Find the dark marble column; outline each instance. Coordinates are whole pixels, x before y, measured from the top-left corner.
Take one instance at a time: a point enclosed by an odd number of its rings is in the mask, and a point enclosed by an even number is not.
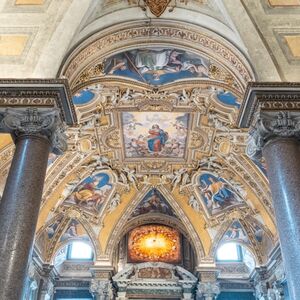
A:
[[[300,234],[300,143],[294,138],[274,138],[267,143],[263,149],[263,156],[265,157],[268,169],[268,176],[272,193],[273,205],[275,211],[277,226],[281,243],[282,254],[287,278],[289,285],[290,294],[296,299],[300,296]]]
[[[2,123],[5,128],[12,133],[15,141],[16,147],[10,170],[0,205],[0,299],[11,300],[16,300],[21,299],[27,268],[28,260],[31,252],[40,205],[47,165],[48,157],[50,150],[58,151],[65,147],[64,136],[61,134],[58,111],[55,109],[40,111],[36,109],[28,109],[24,111],[16,110],[7,110],[3,118]]]
[[[273,205],[277,226],[280,241],[281,249],[291,300],[299,300],[300,294],[300,180],[300,84],[294,83],[250,83],[248,88],[241,111],[239,122],[240,127],[250,127],[250,136],[247,148],[247,153],[249,157],[255,160],[259,159],[263,156],[266,160],[268,177],[272,196]]]

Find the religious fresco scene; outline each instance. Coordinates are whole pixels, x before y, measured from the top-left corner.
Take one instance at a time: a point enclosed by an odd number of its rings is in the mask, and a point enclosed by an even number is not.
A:
[[[150,261],[157,262],[176,263],[180,262],[181,258],[181,252],[180,237],[179,232],[169,227],[164,226],[152,225],[148,225],[137,228],[130,232],[128,240],[128,256],[130,262],[141,262]]]
[[[170,205],[167,201],[157,189],[152,189],[147,193],[143,199],[139,204],[134,210],[131,215],[131,217],[136,217],[140,215],[151,213],[158,213],[165,214],[170,216],[174,216],[176,215],[174,211]]]
[[[152,157],[159,158],[183,158],[185,153],[189,118],[189,114],[185,113],[174,113],[162,112],[158,113],[154,112],[123,112],[122,117],[123,137],[124,141],[125,153],[126,158]]]
[[[0,7],[0,156],[0,300],[181,300],[299,300],[300,252],[299,174],[298,170],[300,106],[300,33],[299,29],[300,0],[229,1],[197,0],[115,0],[94,1],[46,0],[2,0]]]
[[[224,210],[239,204],[243,204],[243,199],[233,187],[221,177],[217,177],[213,175],[208,173],[203,173],[199,178],[199,188],[203,201],[210,214],[216,214]]]
[[[247,244],[249,243],[249,240],[247,234],[244,229],[240,222],[236,220],[236,221],[233,222],[225,233],[222,239],[222,241],[226,242],[231,241],[229,242],[234,241],[239,242]]]
[[[187,51],[171,48],[167,49],[161,48],[143,48],[145,49],[140,49],[128,51],[112,56],[105,61],[104,72],[108,75],[112,75],[126,77],[152,85],[161,85],[182,79],[193,78],[209,78],[209,60]]]
[[[66,228],[64,232],[61,236],[59,240],[60,244],[61,243],[65,242],[71,239],[77,239],[79,238],[85,240],[89,240],[89,236],[87,235],[86,231],[80,222],[74,219],[72,219]]]
[[[94,175],[93,175],[86,178],[73,190],[71,194],[64,202],[65,205],[77,205],[88,210],[98,213],[107,199],[111,192],[112,186],[109,175],[105,173],[99,173]]]

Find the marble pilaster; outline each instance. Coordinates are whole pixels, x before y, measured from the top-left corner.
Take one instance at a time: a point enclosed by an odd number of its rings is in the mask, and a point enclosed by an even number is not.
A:
[[[218,271],[215,267],[216,266],[204,266],[202,267],[198,267],[197,271],[199,275],[200,280],[197,287],[197,292],[196,299],[210,300],[214,300],[220,293],[220,289],[219,285],[217,281]]]
[[[250,136],[247,151],[248,156],[254,159],[260,159],[262,155],[267,162],[268,175],[277,225],[280,241],[283,260],[291,298],[293,300],[299,299],[300,291],[300,287],[299,283],[300,277],[300,170],[300,84],[294,83],[250,83],[241,110],[238,123],[242,127],[250,127]]]
[[[113,268],[108,267],[94,267],[90,269],[93,277],[90,284],[90,291],[96,300],[109,300],[114,299],[114,292],[111,279],[112,275]]]
[[[53,265],[44,264],[41,269],[40,272],[41,279],[38,292],[38,300],[49,300],[53,299],[54,291],[54,284],[55,280],[54,267]]]

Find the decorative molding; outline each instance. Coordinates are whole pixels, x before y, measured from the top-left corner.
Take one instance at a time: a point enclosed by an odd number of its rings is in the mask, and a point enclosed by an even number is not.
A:
[[[211,59],[224,66],[224,70],[231,75],[237,74],[236,83],[239,88],[245,87],[247,82],[255,78],[248,63],[239,51],[219,37],[212,37],[209,35],[216,35],[209,32],[205,33],[202,31],[200,32],[192,27],[188,30],[181,22],[175,22],[171,26],[159,21],[153,20],[151,26],[146,26],[139,22],[132,22],[128,24],[111,28],[100,35],[96,34],[84,42],[85,46],[77,47],[69,57],[60,73],[60,76],[66,76],[72,83],[73,88],[80,82],[79,77],[93,66],[96,62],[103,61],[106,57],[107,53],[112,53],[119,50],[120,48],[125,49],[126,41],[129,49],[137,41],[136,45],[140,47],[147,42],[147,46],[149,46],[149,37],[154,44],[160,43],[164,45],[168,39],[174,46],[183,48],[190,47],[192,41],[196,45],[197,49],[193,49],[204,54],[209,54]]]
[[[58,108],[59,110],[61,120],[68,125],[74,125],[77,121],[75,109],[71,99],[71,93],[67,79],[0,79],[0,112],[1,112],[9,107],[17,109],[18,108],[22,108],[35,107],[48,109],[51,108]]]
[[[255,120],[256,113],[260,111],[262,112],[267,111],[276,111],[274,112],[283,111],[300,111],[300,83],[294,82],[250,82],[247,87],[243,101],[240,109],[238,118],[237,122],[237,126],[241,128],[249,128]]]

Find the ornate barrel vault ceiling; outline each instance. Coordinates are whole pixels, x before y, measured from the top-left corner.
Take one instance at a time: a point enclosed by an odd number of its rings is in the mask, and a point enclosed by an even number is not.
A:
[[[254,164],[245,154],[247,132],[237,128],[236,121],[247,83],[256,79],[283,80],[299,79],[299,74],[286,72],[290,65],[297,67],[298,51],[298,21],[293,18],[293,11],[278,1],[239,1],[234,12],[232,0],[223,5],[222,1],[166,1],[166,7],[149,7],[149,1],[100,1],[96,4],[86,0],[82,6],[68,1],[9,1],[0,5],[0,23],[8,25],[0,28],[0,45],[5,45],[7,51],[0,50],[0,76],[5,77],[59,77],[69,80],[78,121],[77,126],[67,129],[69,150],[62,156],[50,155],[37,232],[36,248],[47,263],[51,263],[56,252],[73,239],[83,239],[93,244],[97,261],[110,261],[120,240],[134,228],[150,224],[159,224],[165,228],[172,228],[187,238],[195,251],[197,263],[213,262],[217,246],[230,240],[242,244],[254,254],[257,264],[265,264],[269,252],[277,241],[277,236],[264,162]],[[9,136],[0,136],[0,187],[3,188],[14,148]],[[248,33],[237,18],[239,10],[254,30]],[[291,31],[284,29],[283,17],[291,16]],[[271,20],[265,28],[262,23],[263,17]],[[11,45],[15,45],[13,53],[8,51]],[[49,22],[55,12],[55,22]],[[300,4],[292,2],[296,10]],[[161,16],[157,19],[150,11]],[[18,20],[10,15],[19,16]]]

